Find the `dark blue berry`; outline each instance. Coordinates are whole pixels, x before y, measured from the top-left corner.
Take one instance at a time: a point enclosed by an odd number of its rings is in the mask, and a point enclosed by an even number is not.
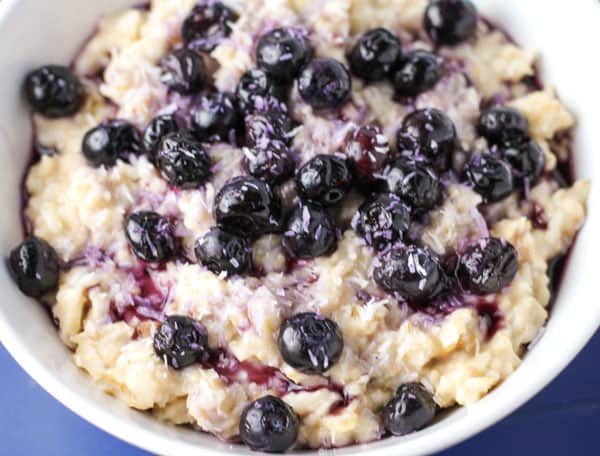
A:
[[[478,15],[477,10],[473,3],[469,0],[432,0],[429,4],[425,12],[424,21],[424,27],[427,33],[434,43],[438,45],[455,45],[468,40],[475,34],[477,27],[477,19]]]
[[[21,291],[26,295],[32,297],[39,297],[47,293],[56,289],[58,285],[60,269],[59,260],[55,250],[45,241],[39,238],[32,236],[25,240],[10,252],[9,261],[9,269],[14,280]]]
[[[331,155],[322,154],[315,157],[310,160],[299,169],[296,176],[296,185],[299,195],[304,199],[320,203],[326,206],[332,206],[340,203],[349,191],[352,184],[352,175],[346,161],[338,157]]]
[[[279,110],[271,110],[266,112],[257,113],[247,116],[245,120],[245,141],[247,146],[253,148],[253,147],[264,148],[272,141],[279,141],[289,145],[293,138],[294,123],[287,113]]]
[[[154,335],[153,344],[156,355],[169,366],[175,369],[181,369],[198,362],[206,362],[210,355],[207,332],[202,324],[195,320],[186,316],[169,316],[161,324]]]
[[[289,449],[295,444],[299,430],[299,420],[292,408],[280,399],[271,395],[267,395],[256,400],[248,405],[242,413],[239,426],[240,439],[252,450],[270,453],[283,453]]]
[[[198,104],[192,111],[192,129],[195,135],[202,140],[209,141],[214,141],[235,142],[241,123],[241,119],[238,112],[235,99],[232,95],[224,93],[213,93],[202,96]]]
[[[292,28],[277,28],[261,36],[258,42],[256,52],[256,61],[259,68],[263,69],[275,79],[283,81],[290,81],[297,76],[302,67],[307,64],[312,55],[312,50],[306,34],[303,30]]]
[[[329,255],[335,251],[337,247],[337,233],[335,223],[332,217],[321,206],[309,203],[303,203],[296,206],[290,215],[287,221],[286,228],[284,232],[283,245],[290,255],[295,258],[307,259]]]
[[[476,192],[482,196],[486,202],[497,202],[509,196],[513,190],[513,180],[510,167],[506,163],[495,156],[490,154],[485,154],[481,155],[477,154],[472,157],[465,167],[465,173],[468,181]]]
[[[367,81],[377,81],[387,78],[398,63],[402,54],[401,44],[399,40],[393,33],[386,29],[382,28],[376,28],[369,31],[362,36],[351,50],[348,57],[351,72],[355,75]]]
[[[400,157],[391,165],[384,170],[383,185],[385,191],[391,192],[396,194],[418,211],[427,211],[432,209],[441,204],[443,187],[437,174],[428,166],[426,162],[417,161]]]
[[[303,100],[315,109],[332,109],[340,107],[349,99],[352,85],[350,74],[346,67],[341,63],[336,60],[328,58],[313,59],[309,64],[307,64],[301,72],[298,79],[298,90]]]
[[[404,119],[402,126],[397,133],[397,149],[404,155],[409,155],[413,157],[423,157],[432,163],[438,171],[446,171],[450,167],[457,140],[456,130],[453,122],[446,114],[434,107],[413,112]]]
[[[520,112],[513,108],[505,106],[497,106],[489,109],[482,113],[478,121],[477,129],[479,134],[487,139],[488,143],[494,145],[513,144],[521,142],[527,139],[529,135],[529,125],[525,116]]]
[[[109,120],[88,131],[84,137],[82,145],[82,152],[89,164],[95,167],[105,166],[110,168],[116,164],[117,159],[121,159],[126,161],[130,154],[138,155],[141,151],[141,139],[138,130],[129,122],[122,120]]]
[[[205,65],[202,56],[195,51],[187,48],[183,48],[174,51],[163,58],[160,64],[161,68],[161,81],[171,90],[187,95],[197,92],[202,89],[205,83],[207,76]]]
[[[510,165],[515,183],[521,186],[532,187],[538,182],[544,171],[545,167],[545,154],[541,147],[535,142],[531,140],[524,141],[503,146],[499,148],[500,155]]]
[[[236,22],[238,18],[238,14],[219,1],[211,0],[205,0],[195,6],[189,16],[184,20],[181,31],[183,40],[190,47],[205,52],[210,52],[226,38],[230,35],[232,23]]]
[[[277,184],[282,182],[293,174],[294,168],[294,162],[291,157],[287,146],[282,141],[271,141],[263,147],[257,147],[250,149],[244,149],[243,166],[249,174],[270,184]]]
[[[25,83],[25,91],[27,99],[33,110],[49,118],[57,118],[70,116],[78,112],[83,103],[84,97],[84,88],[78,78],[68,67],[56,65],[49,65],[37,69],[31,72],[26,76]]]
[[[170,133],[161,140],[156,153],[156,164],[163,178],[167,180],[171,186],[179,187],[184,189],[195,188],[205,183],[211,175],[211,160],[205,145],[198,141],[190,132],[184,131],[179,131],[174,133]]]
[[[462,285],[466,290],[478,295],[484,295],[498,293],[512,282],[519,268],[518,255],[516,249],[508,242],[502,239],[494,238],[484,238],[469,246],[460,256],[457,274]]]
[[[267,72],[261,69],[253,69],[245,72],[238,83],[236,90],[236,94],[239,106],[241,111],[248,114],[257,111],[264,111],[272,105],[276,105],[282,103],[286,98],[286,87],[272,78]]]
[[[278,339],[278,347],[284,361],[295,369],[307,374],[322,374],[334,366],[341,356],[344,345],[341,332],[337,324],[331,320],[314,313],[301,313],[285,320],[280,327]]]
[[[415,97],[433,88],[441,79],[445,73],[444,59],[436,54],[422,50],[414,50],[404,55],[393,77],[393,81],[396,95],[400,97]]]
[[[179,131],[179,127],[177,119],[174,114],[167,114],[154,117],[144,131],[142,141],[144,149],[150,161],[155,162],[157,150],[161,141],[166,135]]]
[[[395,396],[383,407],[380,414],[385,429],[390,433],[397,436],[402,436],[421,429],[431,423],[435,417],[437,406],[430,393],[422,386],[416,383],[408,383],[400,386],[397,391]]]
[[[130,246],[134,254],[141,260],[151,263],[164,263],[173,258],[176,252],[176,242],[172,225],[169,220],[154,212],[147,211],[133,212],[126,218],[125,225],[125,233]]]
[[[390,157],[390,148],[388,140],[379,127],[375,125],[366,125],[358,128],[351,132],[346,139],[343,151],[345,155],[358,184],[367,191],[377,179],[375,175],[380,174]]]
[[[242,274],[251,270],[252,266],[252,254],[247,240],[237,235],[226,232],[219,228],[213,228],[196,241],[195,248],[195,252],[197,260],[217,275],[224,271],[230,275],[237,274]]]

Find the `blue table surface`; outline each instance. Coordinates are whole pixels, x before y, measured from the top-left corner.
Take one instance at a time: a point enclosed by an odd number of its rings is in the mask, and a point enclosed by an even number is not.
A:
[[[509,417],[475,437],[441,454],[450,456],[459,455],[560,455],[569,454],[576,455],[599,454],[596,450],[600,445],[600,365],[600,333],[598,333],[570,366],[541,393]],[[129,456],[148,454],[101,431],[75,415],[50,396],[26,374],[0,344],[0,455],[85,455],[89,456],[113,454]],[[568,337],[568,331],[576,328],[565,328],[565,336]]]

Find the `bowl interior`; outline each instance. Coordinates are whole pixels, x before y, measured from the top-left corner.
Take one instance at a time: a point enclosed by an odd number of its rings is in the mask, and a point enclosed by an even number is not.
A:
[[[543,337],[512,376],[480,402],[468,408],[457,409],[436,424],[417,434],[334,451],[337,456],[367,452],[373,455],[421,454],[439,450],[463,439],[490,425],[513,410],[536,393],[566,366],[592,335],[600,322],[600,307],[591,305],[595,295],[594,270],[585,263],[585,258],[598,258],[598,243],[592,233],[600,231],[598,186],[593,185],[589,203],[589,217],[571,256],[560,293]],[[3,69],[0,81],[0,148],[0,204],[5,210],[0,229],[0,253],[3,257],[21,240],[19,185],[30,154],[31,132],[28,112],[23,102],[20,87],[24,76],[31,68],[47,63],[69,61],[101,15],[136,2],[131,0],[105,0],[101,2],[82,2],[78,0],[55,0],[49,3],[30,0],[4,0],[0,5],[0,59]],[[20,294],[9,277],[5,267],[0,269],[0,340],[27,372],[54,396],[78,414],[105,430],[141,447],[163,454],[190,454],[200,449],[206,455],[229,454],[252,454],[248,450],[219,442],[210,436],[189,430],[161,424],[148,415],[131,410],[116,400],[100,392],[89,379],[72,364],[69,351],[63,346],[48,318],[47,312]],[[578,178],[600,179],[600,161],[594,155],[594,148],[600,149],[600,129],[597,125],[600,114],[600,61],[595,57],[600,39],[600,5],[595,0],[580,0],[577,4],[539,0],[476,0],[482,13],[507,30],[523,45],[539,49],[543,57],[541,66],[545,81],[558,88],[560,97],[578,118],[575,167]]]

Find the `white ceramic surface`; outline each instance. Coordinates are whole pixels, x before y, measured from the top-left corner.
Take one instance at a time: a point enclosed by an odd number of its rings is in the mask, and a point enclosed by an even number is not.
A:
[[[529,399],[556,376],[575,356],[600,325],[599,281],[596,277],[599,254],[600,210],[600,158],[600,63],[597,50],[600,43],[600,3],[596,0],[481,0],[476,2],[483,13],[497,24],[507,29],[520,43],[541,50],[543,73],[546,81],[558,87],[561,98],[579,119],[576,137],[576,171],[578,176],[593,179],[588,220],[577,241],[560,294],[543,338],[527,355],[523,363],[509,379],[474,406],[458,409],[434,425],[416,434],[338,450],[320,451],[320,455],[351,455],[390,456],[424,454],[440,450],[467,438],[496,422]],[[80,0],[0,0],[0,195],[0,206],[3,210],[0,220],[0,255],[4,256],[21,240],[19,183],[29,155],[31,134],[27,110],[23,103],[20,88],[23,77],[31,68],[48,63],[65,63],[69,61],[101,15],[133,2],[129,0],[84,1]],[[19,293],[9,277],[6,268],[0,266],[0,340],[26,371],[50,393],[73,411],[102,429],[131,443],[156,453],[185,455],[198,454],[210,456],[252,453],[242,447],[224,444],[207,435],[161,424],[148,415],[131,410],[98,390],[91,380],[72,365],[69,351],[63,346],[45,311]]]

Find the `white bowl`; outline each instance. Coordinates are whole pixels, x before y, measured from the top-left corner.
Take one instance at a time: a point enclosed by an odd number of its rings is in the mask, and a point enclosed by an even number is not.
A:
[[[600,286],[594,264],[599,259],[600,205],[598,187],[600,180],[600,124],[600,64],[597,55],[600,38],[600,4],[595,0],[568,2],[561,0],[476,0],[482,13],[507,30],[522,44],[541,50],[544,80],[556,86],[562,99],[578,118],[576,138],[576,172],[578,177],[592,179],[593,183],[589,204],[589,215],[569,262],[564,282],[544,335],[512,376],[477,404],[456,410],[434,425],[416,434],[338,450],[323,451],[318,454],[388,456],[423,454],[440,450],[469,437],[498,421],[529,399],[547,384],[572,360],[600,325],[600,306],[596,300]],[[0,253],[5,256],[21,239],[19,183],[30,154],[31,130],[27,108],[23,103],[20,89],[24,75],[32,68],[46,63],[68,62],[88,35],[101,15],[136,2],[129,0],[82,1],[78,0],[2,0],[0,4],[0,158],[0,207],[4,207],[0,233]],[[252,453],[243,447],[225,444],[208,435],[159,423],[149,415],[134,411],[100,391],[89,378],[75,367],[44,310],[33,301],[22,296],[12,282],[5,268],[0,268],[0,340],[24,369],[52,395],[76,413],[111,434],[154,453],[187,455],[200,453],[209,456]]]

